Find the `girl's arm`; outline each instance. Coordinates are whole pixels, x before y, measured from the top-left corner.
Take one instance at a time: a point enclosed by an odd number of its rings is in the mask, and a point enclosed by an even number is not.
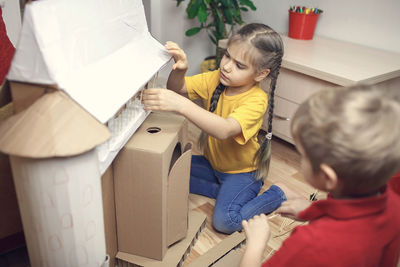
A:
[[[186,72],[188,68],[188,63],[186,55],[184,52],[176,43],[168,41],[165,45],[165,47],[170,54],[174,57],[175,64],[173,66],[168,78],[167,84],[167,88],[176,92],[182,95],[187,95],[187,90],[185,84],[185,80],[184,80]]]
[[[265,214],[260,214],[262,215],[257,215],[248,221],[242,221],[242,225],[246,235],[246,248],[239,267],[257,267],[261,266],[262,262],[263,254],[266,248],[268,241],[270,237],[270,230],[267,218]]]
[[[143,97],[143,101],[146,110],[156,110],[177,112],[185,117],[209,135],[222,140],[237,135],[242,131],[239,122],[234,119],[229,117],[225,119],[200,107],[187,98],[173,92],[174,91],[157,88],[153,88],[144,90]]]

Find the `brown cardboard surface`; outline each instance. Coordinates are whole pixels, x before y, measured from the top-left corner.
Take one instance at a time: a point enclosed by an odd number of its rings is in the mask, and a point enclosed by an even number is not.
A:
[[[102,177],[102,194],[103,206],[104,222],[106,245],[106,251],[109,256],[110,267],[115,266],[115,261],[116,261],[115,257],[117,253],[117,239],[115,210],[114,187],[114,182],[112,164],[105,172]]]
[[[216,267],[238,267],[240,266],[240,262],[242,258],[243,255],[241,251],[239,250],[231,250],[231,251],[220,259],[214,264],[211,266]]]
[[[185,179],[185,177],[190,177],[191,150],[184,153],[175,163],[170,172],[168,178],[167,189],[168,187],[167,198],[167,246],[168,246],[185,237],[187,232],[183,230],[188,228],[188,207],[189,201],[188,197],[189,179]]]
[[[223,240],[204,254],[199,257],[189,264],[188,267],[199,267],[212,266],[220,260],[226,255],[233,249],[238,246],[245,241],[245,234],[243,233],[235,232]],[[215,266],[226,267],[235,266],[228,264],[231,259],[224,259],[220,264]],[[232,253],[230,257],[236,257],[238,256],[231,256],[235,253]],[[227,264],[223,264],[225,261]]]
[[[55,89],[48,86],[42,85],[33,84],[16,82],[10,82],[11,92],[15,113],[18,113],[27,108],[31,105],[43,95],[47,92],[55,91]]]
[[[200,232],[205,226],[206,215],[193,211],[189,211],[189,224],[187,234],[185,238],[180,241],[169,247],[162,261],[159,261],[151,259],[133,255],[128,253],[120,252],[117,253],[117,258],[121,260],[118,261],[119,266],[134,267],[132,266],[155,267],[169,267],[178,266],[182,263],[186,256],[190,251],[194,244],[197,240],[197,237]]]
[[[60,90],[55,92],[46,94],[41,97],[28,108],[2,122],[0,126],[0,150],[4,153],[18,156],[34,158],[40,158],[76,155],[87,151],[102,143],[111,136],[107,128],[96,120]]]
[[[11,98],[9,86],[9,84],[7,81],[3,83],[0,88],[0,122],[6,119],[14,114],[13,105],[12,101],[11,103]]]
[[[7,80],[1,84],[0,89],[0,107],[1,107],[11,102],[11,96],[9,86],[9,84]]]
[[[184,117],[172,114],[156,113],[151,113],[121,151],[114,162],[114,171],[115,193],[118,241],[118,251],[159,260],[163,259],[169,245],[183,238],[187,230],[187,223],[190,165],[191,151],[182,154],[182,147],[186,147],[183,138],[187,124]],[[169,212],[172,216],[168,217]]]

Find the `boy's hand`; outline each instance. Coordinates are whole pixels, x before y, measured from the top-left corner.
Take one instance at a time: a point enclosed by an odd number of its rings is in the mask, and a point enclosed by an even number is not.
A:
[[[267,245],[267,243],[270,237],[270,228],[268,223],[268,219],[265,214],[255,216],[251,219],[247,221],[242,221],[242,225],[246,235],[246,249],[243,255],[240,265],[242,267],[246,267],[261,266],[262,257]]]
[[[282,216],[290,218],[295,220],[299,220],[298,215],[298,213],[304,210],[309,207],[312,204],[309,200],[301,198],[297,198],[295,199],[289,200],[282,202],[282,204],[276,211],[276,213],[280,214]]]
[[[265,249],[268,241],[270,237],[270,229],[267,216],[264,214],[260,214],[262,215],[257,215],[247,221],[243,220],[242,225],[246,235],[246,240],[247,238],[246,244],[248,248],[256,249],[256,248],[263,252]]]
[[[169,53],[173,56],[175,63],[172,67],[172,70],[187,70],[188,68],[188,63],[187,58],[185,53],[176,43],[169,41],[167,41],[165,45],[165,47]]]
[[[143,91],[142,101],[145,110],[152,110],[167,111],[176,112],[180,113],[184,107],[185,103],[190,100],[172,91],[167,89],[157,88],[150,88],[152,89],[147,89]]]

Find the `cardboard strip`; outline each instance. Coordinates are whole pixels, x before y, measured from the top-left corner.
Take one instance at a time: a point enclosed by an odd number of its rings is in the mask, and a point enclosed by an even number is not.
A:
[[[223,240],[204,254],[199,257],[189,264],[188,267],[200,267],[211,266],[223,257],[233,249],[238,246],[245,241],[245,234],[243,233],[235,232]]]
[[[179,242],[169,247],[162,261],[159,261],[130,254],[122,252],[118,252],[116,256],[119,260],[118,261],[118,266],[135,267],[133,266],[152,267],[166,267],[181,266],[186,256],[190,251],[193,246],[197,240],[198,235],[205,226],[206,215],[195,211],[189,211],[189,224],[188,231],[186,237]]]

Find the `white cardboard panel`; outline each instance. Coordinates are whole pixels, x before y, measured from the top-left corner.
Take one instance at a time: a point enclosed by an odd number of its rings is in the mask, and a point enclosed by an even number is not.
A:
[[[100,176],[97,159],[97,155],[93,149],[89,152],[73,157],[65,158],[31,159],[10,156],[14,179],[31,265],[44,267],[67,266],[101,266],[106,259],[105,240]]]
[[[152,38],[147,28],[143,5],[141,0],[41,0],[26,5],[20,41],[8,75],[9,80],[34,83],[49,84],[55,84],[69,95],[84,108],[102,123],[108,121],[129,98],[136,94],[147,81],[171,58],[162,45]]]

